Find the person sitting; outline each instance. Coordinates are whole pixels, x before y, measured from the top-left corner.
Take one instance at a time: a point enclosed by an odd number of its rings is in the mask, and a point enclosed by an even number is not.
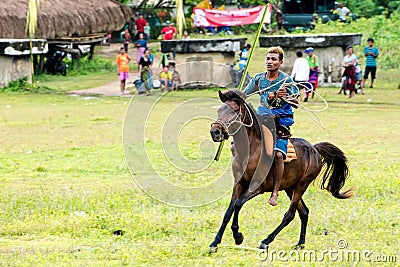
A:
[[[161,85],[161,89],[162,93],[165,89],[165,91],[169,91],[172,86],[172,73],[167,66],[165,66],[160,74],[159,80],[160,80]]]
[[[174,71],[172,77],[172,86],[171,90],[174,91],[178,91],[179,86],[181,85],[181,81],[178,71]]]
[[[346,22],[348,17],[349,17],[351,13],[349,9],[342,4],[344,3],[338,3],[337,9],[336,9],[338,17],[339,15],[339,20],[342,22]]]

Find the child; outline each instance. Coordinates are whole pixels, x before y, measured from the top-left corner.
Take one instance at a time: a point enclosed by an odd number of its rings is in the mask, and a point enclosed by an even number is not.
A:
[[[151,28],[149,24],[150,23],[146,23],[146,25],[144,27],[144,38],[147,40],[151,39],[150,38],[150,34]]]
[[[160,82],[162,86],[161,87],[161,88],[162,93],[165,89],[165,91],[169,91],[169,87],[170,89],[172,86],[172,73],[167,66],[165,66],[160,74]]]
[[[172,78],[172,86],[171,90],[176,91],[178,91],[178,87],[181,85],[181,81],[178,71],[174,71]]]

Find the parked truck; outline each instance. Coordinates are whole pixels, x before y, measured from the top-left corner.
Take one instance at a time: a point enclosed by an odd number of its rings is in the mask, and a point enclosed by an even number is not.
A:
[[[339,17],[332,12],[334,9],[336,4],[334,0],[283,0],[282,7],[282,11],[285,17],[283,25],[286,31],[290,32],[297,29],[303,30],[307,30],[314,29],[316,23],[319,17],[321,18],[323,23],[324,23],[330,20],[335,20]]]

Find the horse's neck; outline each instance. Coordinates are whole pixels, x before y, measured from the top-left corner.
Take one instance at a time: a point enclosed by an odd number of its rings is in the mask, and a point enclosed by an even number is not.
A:
[[[261,142],[257,141],[257,139],[259,140],[262,138],[257,138],[257,134],[260,132],[256,130],[258,129],[252,128],[256,126],[254,125],[251,127],[245,127],[243,126],[238,132],[238,133],[233,136],[233,139],[236,151],[236,157],[243,158],[243,160],[247,160],[250,155],[254,155],[259,147],[260,149]]]

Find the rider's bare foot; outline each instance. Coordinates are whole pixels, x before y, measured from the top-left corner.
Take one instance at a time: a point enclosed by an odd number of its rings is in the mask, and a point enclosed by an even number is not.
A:
[[[277,204],[277,199],[278,195],[276,194],[277,195],[272,194],[269,200],[270,201],[268,201],[271,206],[277,206],[278,202]]]

